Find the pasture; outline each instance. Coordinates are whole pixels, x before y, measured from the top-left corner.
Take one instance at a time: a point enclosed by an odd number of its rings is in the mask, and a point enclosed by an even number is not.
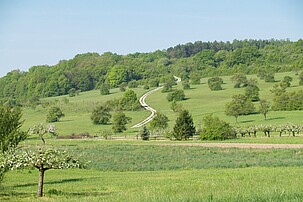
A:
[[[203,124],[202,120],[205,115],[212,113],[221,119],[238,126],[245,126],[265,124],[270,124],[275,125],[285,123],[302,124],[302,111],[269,111],[268,118],[265,122],[263,116],[257,113],[252,115],[242,116],[238,117],[238,123],[235,123],[234,117],[226,116],[224,112],[226,103],[230,101],[233,95],[243,93],[245,88],[233,88],[233,84],[230,80],[230,76],[222,77],[224,82],[223,86],[224,90],[216,91],[211,91],[207,84],[207,78],[203,78],[200,85],[192,85],[190,90],[185,90],[186,100],[178,102],[184,106],[192,115],[195,123],[196,128],[202,128]],[[107,129],[111,129],[111,124],[105,125],[94,125],[90,119],[91,113],[95,106],[112,99],[122,98],[123,94],[119,89],[111,89],[111,94],[107,95],[100,95],[100,91],[96,90],[80,93],[80,95],[75,97],[62,96],[43,99],[43,102],[48,101],[54,103],[62,109],[65,116],[59,122],[55,124],[59,135],[66,135],[84,133],[95,135],[102,130]],[[169,129],[173,128],[177,115],[170,107],[171,103],[166,100],[167,93],[162,93],[158,91],[147,97],[146,102],[152,107],[168,116],[169,120]],[[260,98],[272,101],[272,95],[270,91],[273,85],[280,81],[287,75],[293,77],[292,86],[286,89],[289,91],[295,91],[303,88],[303,87],[298,85],[298,76],[293,72],[278,73],[274,76],[277,82],[267,83],[258,79],[258,85],[260,89]],[[23,128],[27,129],[39,123],[45,123],[47,108],[43,108],[40,104],[36,109],[27,108],[23,110],[23,119],[25,120]],[[127,125],[128,130],[122,134],[118,135],[133,137],[140,131],[140,128],[131,129],[130,127],[146,118],[150,113],[145,110],[139,111],[127,111],[126,114],[132,118],[132,122]],[[136,92],[138,98],[149,90],[142,90],[142,85],[138,88],[131,89]],[[248,75],[247,78],[257,78],[256,75]],[[182,88],[182,84],[180,83],[173,88]],[[255,102],[256,108],[258,110],[258,102]]]

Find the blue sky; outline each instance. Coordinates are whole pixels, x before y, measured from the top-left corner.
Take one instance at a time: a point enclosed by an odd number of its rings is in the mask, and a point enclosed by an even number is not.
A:
[[[298,0],[173,0],[83,0],[0,0],[0,76],[4,76],[8,72],[14,69],[28,70],[32,65],[55,65],[59,60],[73,58],[77,53],[95,52],[102,53],[108,51],[120,54],[124,54],[136,52],[149,52],[189,42],[200,41],[231,41],[235,39],[284,39],[297,40],[303,38],[303,1]]]

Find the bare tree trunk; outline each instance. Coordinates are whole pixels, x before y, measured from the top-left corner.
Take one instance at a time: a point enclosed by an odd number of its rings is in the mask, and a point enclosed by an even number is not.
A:
[[[42,168],[44,167],[40,168],[39,169],[39,173],[38,186],[38,190],[37,195],[38,197],[42,197],[43,195],[43,190],[44,178],[44,174],[45,170]]]

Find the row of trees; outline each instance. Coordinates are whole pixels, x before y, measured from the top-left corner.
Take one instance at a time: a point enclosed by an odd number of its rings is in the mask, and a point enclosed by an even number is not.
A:
[[[22,104],[34,104],[37,98],[69,94],[72,96],[80,92],[95,89],[101,89],[102,85],[105,83],[111,87],[117,87],[126,82],[130,88],[139,84],[148,86],[155,86],[154,81],[156,80],[165,83],[169,75],[178,75],[183,79],[191,79],[192,84],[199,82],[199,78],[209,76],[217,76],[231,74],[238,72],[249,73],[257,73],[268,82],[273,79],[271,72],[288,71],[302,69],[303,61],[303,41],[299,40],[296,42],[281,40],[249,40],[239,41],[235,40],[234,42],[199,42],[173,47],[166,50],[149,53],[139,53],[124,55],[119,55],[108,52],[101,55],[97,53],[88,53],[76,55],[73,59],[60,61],[59,63],[53,66],[32,66],[27,73],[16,69],[0,79],[0,98],[11,98]],[[265,75],[262,71],[266,70]]]

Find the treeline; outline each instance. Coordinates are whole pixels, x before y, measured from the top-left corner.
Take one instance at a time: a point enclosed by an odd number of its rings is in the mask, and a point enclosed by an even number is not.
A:
[[[199,77],[229,75],[239,72],[246,74],[256,73],[264,69],[279,72],[303,69],[303,40],[299,40],[295,42],[287,40],[235,40],[232,42],[198,42],[175,46],[162,51],[158,50],[151,53],[136,53],[125,55],[119,55],[108,52],[101,55],[97,53],[88,53],[76,55],[73,59],[60,61],[59,63],[53,66],[44,65],[31,67],[28,72],[23,72],[16,69],[0,79],[0,98],[7,102],[16,103],[22,102],[32,104],[42,97],[58,96],[68,94],[71,88],[79,92],[102,88],[100,87],[105,83],[113,88],[123,84],[135,81],[143,85],[150,83],[152,79],[157,79],[161,82],[165,82],[168,76],[174,75],[179,76],[183,79],[193,79]]]

